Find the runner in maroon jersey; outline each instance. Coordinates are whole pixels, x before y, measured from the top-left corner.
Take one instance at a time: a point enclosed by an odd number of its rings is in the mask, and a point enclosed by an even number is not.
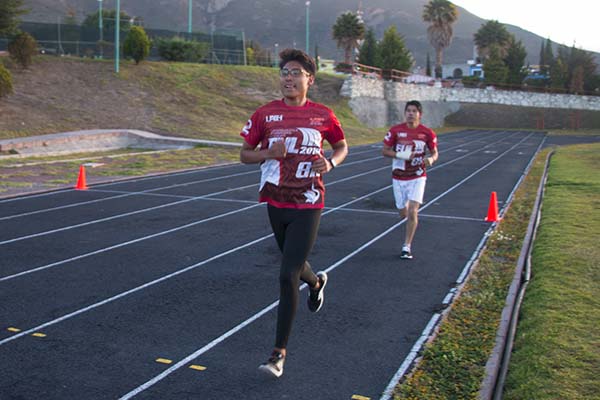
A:
[[[420,123],[422,112],[422,106],[420,102],[412,100],[406,103],[404,113],[406,122],[398,125],[392,126],[384,138],[382,155],[394,158],[392,166],[393,170],[393,188],[396,205],[402,218],[407,217],[405,238],[400,257],[404,259],[412,259],[411,244],[415,234],[418,223],[418,212],[420,204],[422,204],[426,181],[426,168],[432,165],[438,159],[437,142],[436,134],[430,129]],[[428,150],[431,156],[425,156]]]
[[[284,99],[271,102],[259,108],[252,116],[241,133],[244,140],[240,158],[243,163],[261,163],[260,202],[267,202],[268,214],[275,238],[282,253],[280,276],[280,290],[275,347],[269,360],[258,368],[277,377],[281,376],[286,355],[286,349],[298,302],[300,279],[309,285],[308,307],[313,312],[319,311],[323,304],[327,274],[323,271],[314,274],[307,259],[316,238],[325,194],[322,174],[329,172],[344,160],[348,151],[343,131],[338,120],[330,109],[307,99],[308,90],[315,80],[316,64],[305,52],[287,48],[280,53],[280,88]],[[333,148],[333,154],[329,159],[325,158],[322,147],[323,140],[327,140]]]

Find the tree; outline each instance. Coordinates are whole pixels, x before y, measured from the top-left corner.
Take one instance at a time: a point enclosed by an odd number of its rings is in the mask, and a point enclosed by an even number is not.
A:
[[[150,51],[151,43],[143,27],[137,26],[132,26],[123,43],[123,49],[125,57],[130,57],[134,59],[136,65],[148,57]]]
[[[17,62],[22,68],[28,68],[32,63],[33,56],[36,54],[37,48],[37,43],[33,37],[26,32],[22,32],[17,34],[13,40],[9,43],[8,48],[9,53],[11,58]]]
[[[1,62],[0,64],[0,98],[8,95],[13,93],[12,77],[10,73],[4,66]]]
[[[413,64],[413,59],[411,53],[406,47],[403,38],[397,31],[395,26],[391,26],[384,32],[384,36],[379,46],[380,60],[378,67],[389,70],[394,69],[402,71],[409,71]]]
[[[435,72],[436,78],[442,78],[442,58],[443,50],[449,46],[451,42],[453,34],[453,25],[456,21],[458,17],[458,12],[455,5],[447,0],[431,0],[424,7],[424,11],[422,17],[424,21],[430,23],[427,30],[430,43],[436,51],[436,61]]]
[[[358,47],[358,41],[364,37],[365,31],[365,26],[353,12],[347,12],[342,14],[337,18],[332,30],[333,39],[336,40],[338,48],[342,48],[344,51],[344,60],[346,64],[352,63],[351,56],[353,50]]]
[[[569,89],[571,93],[576,94],[583,94],[584,88],[584,68],[582,65],[578,65],[574,68]]]
[[[358,62],[364,65],[373,66],[378,65],[378,45],[373,29],[369,28],[367,32],[364,39],[362,46],[360,48]]]
[[[505,83],[508,75],[508,68],[501,57],[501,53],[499,48],[493,45],[489,49],[489,54],[485,61],[483,66],[484,74],[484,80],[486,84],[501,84]]]
[[[19,16],[28,12],[28,10],[23,9],[24,0],[2,0],[0,3],[0,36],[7,36],[11,35],[15,33],[20,22]]]
[[[553,63],[550,70],[550,83],[551,87],[558,89],[565,89],[568,78],[568,69],[566,64],[561,57],[557,57]]]
[[[546,44],[542,43],[542,47],[540,53],[540,73],[543,75],[548,76],[551,68],[554,62],[554,56],[553,52],[552,43],[548,37],[545,43]]]
[[[506,57],[504,58],[504,62],[508,70],[507,83],[514,85],[520,85],[526,76],[524,69],[525,60],[527,53],[521,40],[516,41],[515,37],[511,35],[510,43],[508,48]]]
[[[104,9],[102,13],[102,25],[105,40],[114,40],[114,35],[116,19],[116,10],[112,9]],[[99,24],[99,11],[94,12],[96,13],[88,14],[82,24],[83,28],[94,30],[92,31],[97,32]],[[120,11],[120,33],[126,35],[130,28],[132,18],[124,11]]]
[[[431,64],[429,52],[427,53],[426,62],[426,70],[425,74],[428,76],[432,76],[431,73],[432,73],[431,68]]]
[[[484,59],[488,57],[493,46],[499,52],[499,57],[503,58],[506,54],[510,41],[510,34],[504,25],[494,20],[489,20],[479,28],[479,29],[474,35],[474,42],[477,47],[479,55]]]

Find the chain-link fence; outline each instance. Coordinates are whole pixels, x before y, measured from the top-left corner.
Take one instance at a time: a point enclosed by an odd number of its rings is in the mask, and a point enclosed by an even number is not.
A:
[[[54,55],[66,55],[95,58],[114,58],[115,35],[114,22],[111,29],[105,29],[98,26],[93,26],[53,23],[23,22],[19,28],[31,35],[37,40],[40,53]],[[247,46],[243,31],[216,29],[209,33],[199,32],[190,33],[160,29],[145,29],[154,45],[161,39],[169,39],[177,37],[206,44],[208,50],[202,62],[207,63],[230,64],[241,64],[274,65],[275,56],[268,51],[261,50],[253,52],[250,61],[245,50]],[[125,21],[120,24],[120,38],[121,46],[129,31],[132,21]],[[158,46],[153,45],[148,60],[160,60],[161,58],[158,52]],[[9,38],[0,38],[0,51],[6,51],[8,46]]]

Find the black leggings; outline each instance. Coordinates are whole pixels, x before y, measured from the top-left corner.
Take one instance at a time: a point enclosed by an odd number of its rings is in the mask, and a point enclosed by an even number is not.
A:
[[[278,310],[276,341],[275,348],[286,348],[298,304],[300,279],[311,287],[315,287],[319,279],[312,270],[310,265],[306,260],[315,242],[320,221],[321,209],[292,209],[278,208],[268,204],[268,213],[273,232],[282,254],[282,259],[280,273],[280,299]]]

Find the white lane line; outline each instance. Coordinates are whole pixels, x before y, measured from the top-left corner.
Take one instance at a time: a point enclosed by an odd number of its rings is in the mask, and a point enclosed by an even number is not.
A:
[[[18,273],[0,278],[0,282],[7,281],[22,276],[37,272],[61,265],[71,262],[116,249],[150,239],[202,224],[211,221],[228,216],[264,205],[264,203],[259,203],[253,202],[253,205],[217,215],[187,224],[153,234],[141,237],[97,250],[73,257],[42,266]]]
[[[253,245],[273,236],[272,233],[249,242],[204,260],[200,262],[189,266],[175,272],[156,279],[152,281],[116,295],[55,319],[47,322],[4,339],[0,341],[0,346],[21,337],[71,318],[101,306],[112,302],[128,295],[139,291],[189,271],[242,249]],[[392,186],[390,185],[368,194],[367,194],[324,213],[323,216],[332,213],[346,205],[350,205],[376,193],[380,192]]]
[[[115,196],[81,202],[34,211],[2,217],[1,216],[0,221],[26,216],[29,216],[46,212],[80,206],[131,196],[144,194],[159,190],[163,190],[196,184],[238,177],[258,172],[256,171],[249,171],[251,172],[246,172],[217,177],[177,184],[135,192],[122,192],[114,191],[117,193],[122,193],[122,194]],[[193,198],[191,195],[189,198]]]
[[[411,349],[408,355],[398,370],[392,378],[384,391],[380,400],[389,400],[393,394],[396,384],[399,380],[406,372],[419,353],[423,345],[441,318],[441,314],[437,313],[432,316],[432,317],[420,336]]]
[[[481,222],[483,223],[485,222],[483,218],[479,218],[465,217],[458,216],[444,215],[426,214],[419,212],[419,217],[432,218],[436,218],[454,220],[460,220]],[[399,215],[398,211],[394,211],[374,210],[360,209],[346,208],[340,211],[346,212],[361,213],[376,214],[389,216],[390,215],[395,216]]]
[[[268,234],[245,244],[229,250],[187,267],[147,283],[78,310],[42,324],[35,327],[18,333],[0,341],[0,346],[27,335],[47,327],[61,322],[129,295],[189,271],[242,249],[249,247],[266,239],[273,236],[273,234]],[[448,190],[429,202],[423,209],[459,186],[503,156],[519,144],[520,142],[509,149]],[[357,202],[374,194],[390,188],[393,185],[389,185],[374,192],[365,195],[324,213],[326,215],[353,203]],[[402,220],[386,231],[388,233],[402,224],[406,220]],[[347,255],[342,262],[349,258]],[[361,249],[368,247],[366,244]],[[370,243],[374,242],[374,239]]]
[[[230,168],[241,165],[238,163],[233,164],[229,164],[217,166],[210,166],[202,167],[191,170],[184,171],[173,173],[161,173],[153,175],[136,178],[122,180],[98,184],[93,185],[95,188],[128,183],[133,183],[143,181],[184,175],[204,172],[208,170],[212,171],[220,169]],[[0,200],[0,204],[4,203],[27,200],[29,199],[50,196],[75,191],[74,189],[63,189],[59,190],[35,194],[27,196],[4,199]]]
[[[23,272],[0,278],[0,282],[43,270],[61,265],[65,263],[87,257],[91,255],[94,255],[117,248],[122,247],[122,246],[118,244],[109,247],[64,260],[59,261],[46,265],[34,268]],[[460,157],[439,165],[430,169],[430,172],[449,164],[450,164],[468,156],[469,155],[467,155]],[[160,235],[161,231],[159,233],[134,240],[126,242],[128,244],[134,243],[152,237]],[[349,205],[357,201],[382,191],[379,190],[354,200],[344,205],[345,206]],[[328,186],[341,182],[347,181],[349,178],[344,178],[340,180],[328,183]],[[370,173],[376,172],[383,169],[388,168],[387,166],[373,170]],[[324,214],[341,209],[341,207],[336,207],[325,213]],[[365,175],[368,173],[363,173],[352,176],[355,178]],[[174,228],[168,231],[171,232],[178,229]],[[226,201],[219,199],[213,199],[216,201]],[[493,142],[487,146],[495,144]],[[202,200],[212,200],[206,198]],[[383,189],[389,188],[391,186],[388,186]],[[230,189],[234,191],[238,189]],[[425,208],[421,208],[421,211]]]
[[[143,195],[150,194],[154,196],[168,196],[168,194],[156,194],[152,192],[188,186],[209,182],[233,178],[241,176],[259,173],[261,171],[255,168],[255,170],[216,177],[193,181],[154,188],[141,191],[129,192],[131,191],[111,191],[105,190],[108,192],[119,193],[119,195],[81,202],[75,203],[44,209],[6,216],[4,217],[0,217],[0,221],[5,220],[34,215],[42,213],[75,207],[132,196],[137,195]],[[382,158],[381,156],[371,158],[347,163],[340,165],[340,167],[354,165]],[[94,186],[88,191],[94,191],[101,192],[102,190],[95,189],[98,186]],[[188,196],[185,198],[199,198],[196,196]]]
[[[161,205],[125,213],[112,216],[83,223],[68,226],[34,234],[24,236],[3,241],[0,241],[0,245],[2,245],[24,240],[47,235],[68,230],[112,220],[138,214],[163,208],[183,204],[189,202],[208,198],[210,196],[221,194],[254,186],[259,184],[252,184],[243,187],[224,190],[224,191],[212,193],[211,194],[182,200]]]
[[[131,398],[154,385],[192,360],[196,358],[258,319],[277,306],[278,301],[276,301],[212,341],[198,350],[189,355],[158,375],[122,396],[119,400],[126,400]],[[333,270],[355,255],[361,252],[377,241],[391,232],[404,223],[406,219],[405,218],[372,239],[327,268],[325,271],[329,272]],[[431,201],[422,208],[425,209],[439,199],[457,188],[519,145],[522,142],[519,142],[496,158],[474,172]],[[434,316],[419,339],[413,347],[413,349],[420,348],[439,319],[439,314],[438,317]],[[301,291],[308,286],[304,284],[300,288]],[[391,187],[391,185],[379,190],[380,191]],[[399,375],[400,369],[394,376]],[[418,351],[414,350],[415,356]],[[388,388],[392,385],[389,383]]]

